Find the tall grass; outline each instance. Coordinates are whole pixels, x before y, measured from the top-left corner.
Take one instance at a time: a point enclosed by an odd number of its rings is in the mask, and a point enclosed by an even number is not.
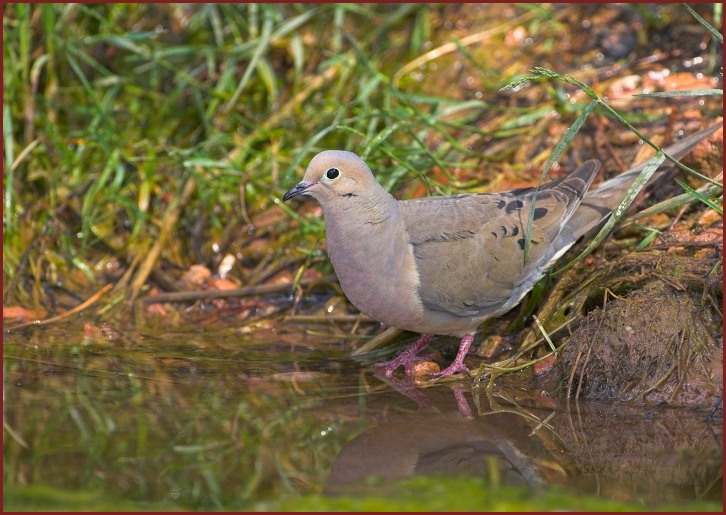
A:
[[[368,139],[371,149],[421,125],[413,109],[388,110],[396,100],[389,92],[381,95],[385,75],[376,71],[382,52],[393,52],[396,61],[419,49],[380,44],[393,31],[411,30],[423,34],[432,8],[415,4],[391,6],[250,4],[246,5],[155,5],[151,4],[65,5],[16,5],[4,7],[4,85],[5,198],[4,275],[15,282],[3,294],[21,302],[30,302],[28,280],[34,279],[36,288],[51,275],[69,280],[75,271],[83,272],[72,288],[87,280],[101,280],[97,268],[110,254],[130,263],[160,237],[160,218],[189,176],[197,186],[170,239],[164,257],[183,267],[188,254],[210,261],[213,256],[211,246],[229,224],[239,223],[239,193],[252,212],[270,207],[282,188],[293,182],[300,165],[320,145],[355,148]],[[201,222],[204,233],[193,250],[188,243],[190,228]],[[358,23],[376,27],[370,31],[352,32]]]
[[[541,62],[562,73],[571,71],[552,60],[551,49],[569,29],[566,12],[562,6],[480,6],[467,34],[455,22],[465,7],[427,4],[8,4],[3,8],[4,276],[4,303],[41,304],[54,311],[75,303],[57,289],[85,297],[106,281],[120,281],[115,295],[139,294],[152,271],[178,271],[196,262],[214,267],[226,252],[234,254],[255,238],[264,238],[271,248],[270,267],[302,257],[295,249],[321,245],[321,225],[278,204],[280,194],[297,181],[310,156],[324,148],[352,149],[367,159],[385,187],[403,194],[448,193],[497,185],[496,172],[520,173],[543,166],[553,145],[547,131],[555,119],[572,124],[585,105],[558,85],[500,93],[500,88]],[[250,220],[273,209],[283,209],[303,230],[289,233],[285,223],[255,227]],[[505,38],[520,28],[544,45],[506,47]],[[630,123],[665,120],[666,112],[627,113]],[[576,71],[578,80],[595,81],[612,63]],[[660,6],[671,16],[679,16],[706,31],[681,6]],[[594,49],[580,59],[593,61]],[[178,212],[169,209],[182,199]],[[244,278],[244,262],[236,270]]]

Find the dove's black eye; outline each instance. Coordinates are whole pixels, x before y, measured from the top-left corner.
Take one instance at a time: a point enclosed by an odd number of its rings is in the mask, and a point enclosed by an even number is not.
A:
[[[340,173],[338,169],[334,168],[329,168],[326,173],[326,177],[330,180],[336,179],[339,175]]]

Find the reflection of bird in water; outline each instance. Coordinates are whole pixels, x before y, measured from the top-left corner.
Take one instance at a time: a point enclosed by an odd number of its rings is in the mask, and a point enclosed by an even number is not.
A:
[[[540,487],[548,482],[547,475],[551,466],[531,456],[534,450],[542,447],[536,436],[530,436],[533,422],[513,412],[496,412],[474,417],[462,414],[462,400],[466,402],[462,390],[454,391],[457,398],[457,411],[443,413],[436,410],[434,404],[444,401],[451,405],[451,392],[446,388],[418,389],[414,387],[408,392],[401,392],[418,402],[420,406],[427,406],[423,411],[407,414],[398,413],[353,438],[340,452],[331,470],[327,488],[329,493],[342,493],[366,477],[375,476],[384,480],[397,480],[412,476],[433,474],[495,476],[504,484]],[[565,472],[556,466],[558,476]]]
[[[450,388],[443,384],[428,388],[417,387],[413,382],[387,378],[385,383],[416,403],[418,410],[411,413],[409,403],[387,389],[366,399],[366,419],[374,425],[357,435],[343,447],[331,469],[326,490],[329,494],[371,493],[371,489],[386,489],[387,483],[417,475],[476,476],[488,478],[489,483],[538,488],[549,483],[564,483],[578,491],[593,495],[658,504],[699,499],[722,500],[722,424],[720,420],[706,420],[703,412],[651,406],[646,411],[641,404],[573,401],[542,396],[534,388],[488,391],[472,403],[471,392],[460,387]],[[367,483],[361,480],[374,475],[384,482]]]

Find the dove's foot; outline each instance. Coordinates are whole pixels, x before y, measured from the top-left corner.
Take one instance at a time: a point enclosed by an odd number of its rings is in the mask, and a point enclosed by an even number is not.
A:
[[[433,375],[438,379],[452,375],[455,373],[460,372],[464,373],[468,375],[469,369],[464,365],[463,361],[469,350],[474,339],[474,334],[467,334],[462,338],[458,352],[456,357],[452,364],[444,370]]]
[[[395,359],[378,363],[374,365],[377,368],[384,368],[384,373],[385,377],[391,377],[396,369],[402,365],[405,367],[405,375],[410,376],[413,372],[413,365],[423,359],[416,354],[427,346],[433,336],[430,334],[423,334],[400,355]]]

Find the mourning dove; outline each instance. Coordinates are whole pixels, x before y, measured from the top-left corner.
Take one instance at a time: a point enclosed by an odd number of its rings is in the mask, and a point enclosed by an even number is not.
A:
[[[533,187],[502,192],[437,196],[401,201],[395,199],[377,182],[367,164],[354,153],[340,150],[322,151],[312,159],[301,182],[284,195],[283,202],[302,194],[312,196],[321,204],[325,223],[328,254],[343,291],[351,303],[362,312],[384,324],[419,333],[420,337],[397,358],[376,365],[385,368],[385,376],[391,376],[396,368],[403,365],[407,375],[411,374],[417,355],[430,341],[434,333],[462,337],[454,363],[435,375],[443,377],[459,372],[469,373],[463,361],[471,345],[478,326],[487,319],[502,315],[518,304],[553,264],[582,236],[609,216],[644,165],[637,166],[603,183],[591,192],[587,191],[601,165],[595,160],[587,161],[568,176],[542,185],[536,195]],[[665,150],[670,155],[678,159],[722,125],[718,124],[683,139]],[[524,261],[525,231],[532,208],[534,212],[528,258]]]

